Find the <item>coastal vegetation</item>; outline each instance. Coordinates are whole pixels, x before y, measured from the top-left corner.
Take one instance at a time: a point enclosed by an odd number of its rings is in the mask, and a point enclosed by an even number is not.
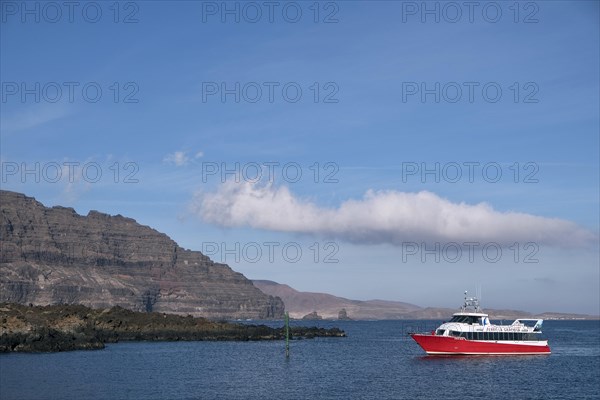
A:
[[[108,309],[94,309],[79,305],[30,306],[11,303],[0,303],[0,352],[48,352],[105,348],[105,343],[114,343],[122,341],[243,341],[280,340],[285,338],[284,328],[274,328],[264,325],[257,325],[208,320],[204,318],[152,312],[136,312],[116,306]],[[290,335],[292,339],[323,337],[344,337],[346,333],[336,328],[328,329],[313,327],[290,327]]]

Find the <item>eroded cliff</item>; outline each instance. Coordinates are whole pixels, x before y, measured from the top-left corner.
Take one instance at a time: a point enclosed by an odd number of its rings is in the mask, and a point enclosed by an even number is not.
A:
[[[11,191],[0,191],[0,301],[39,305],[58,304],[80,304],[95,308],[119,306],[136,311],[152,311],[200,316],[215,319],[261,319],[282,317],[284,309],[282,299],[264,294],[247,279],[224,264],[215,263],[200,252],[183,249],[167,236],[149,227],[138,224],[135,220],[118,215],[114,216],[92,211],[86,216],[79,215],[72,208],[58,207],[48,208],[33,198]]]

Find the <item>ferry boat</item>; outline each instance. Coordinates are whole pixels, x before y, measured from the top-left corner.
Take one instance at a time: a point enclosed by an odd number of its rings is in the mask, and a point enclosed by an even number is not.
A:
[[[511,355],[520,354],[527,355],[550,354],[551,351],[547,340],[541,339],[543,319],[518,319],[509,325],[494,325],[490,323],[489,316],[481,310],[478,299],[474,297],[468,297],[465,291],[465,301],[459,312],[455,313],[449,322],[445,322],[434,331],[430,333],[413,333],[409,335],[430,355]]]

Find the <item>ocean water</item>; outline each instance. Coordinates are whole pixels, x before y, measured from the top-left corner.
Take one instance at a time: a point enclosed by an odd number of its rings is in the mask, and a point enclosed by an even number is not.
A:
[[[545,356],[486,356],[440,357],[428,356],[406,335],[410,330],[431,331],[440,321],[364,321],[316,322],[315,324],[326,327],[337,326],[347,331],[348,337],[292,341],[290,359],[284,357],[284,342],[153,342],[108,344],[105,350],[39,354],[0,354],[0,399],[78,399],[396,399],[600,399],[600,321],[544,321],[544,329],[553,353]]]

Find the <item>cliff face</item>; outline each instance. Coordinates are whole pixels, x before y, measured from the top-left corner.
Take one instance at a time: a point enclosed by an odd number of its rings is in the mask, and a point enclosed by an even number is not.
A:
[[[215,263],[202,253],[183,249],[166,235],[120,215],[112,216],[93,211],[86,216],[79,215],[71,208],[57,207],[47,208],[34,199],[15,192],[0,191],[0,301],[39,305],[58,304],[80,304],[95,308],[119,306],[136,311],[152,311],[193,315],[217,319],[253,318],[258,319],[282,317],[285,308],[281,299],[263,293],[241,274],[233,271],[227,265]]]

